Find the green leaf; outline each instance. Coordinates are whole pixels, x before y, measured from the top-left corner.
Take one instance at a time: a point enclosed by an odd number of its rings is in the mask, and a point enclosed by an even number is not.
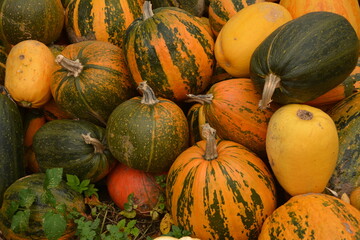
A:
[[[131,203],[127,202],[125,203],[124,204],[124,209],[125,211],[129,211],[129,212],[133,210],[133,205]]]
[[[130,220],[127,225],[127,228],[132,228],[136,225],[137,221],[135,220]]]
[[[44,188],[47,189],[49,189],[54,188],[58,186],[62,180],[63,170],[63,168],[53,168],[51,169],[47,169],[46,172],[46,176],[44,184]]]
[[[8,219],[11,219],[17,210],[18,210],[19,206],[19,202],[17,201],[11,201],[9,206],[6,210],[6,215]]]
[[[67,224],[65,217],[63,215],[49,211],[45,213],[43,220],[43,227],[46,237],[50,240],[55,240],[61,237],[65,232]]]
[[[63,203],[61,204],[56,205],[56,207],[55,207],[58,213],[62,214],[64,217],[67,211],[67,205],[64,203]]]
[[[23,232],[27,230],[29,226],[30,211],[31,210],[27,209],[23,211],[19,211],[14,215],[13,215],[11,223],[11,230],[12,230],[17,233],[19,232]]]
[[[130,211],[126,211],[122,210],[120,213],[121,215],[127,218],[132,219],[130,218],[135,218],[136,216],[136,211],[134,210]]]
[[[78,187],[80,183],[80,181],[78,177],[76,175],[66,174],[67,182],[66,182],[72,189],[77,191]]]
[[[31,189],[21,189],[19,192],[19,206],[27,208],[30,208],[31,204],[32,205],[36,198],[36,193]]]
[[[49,189],[45,189],[45,190],[41,197],[42,197],[42,199],[45,203],[49,204],[54,207],[56,206],[56,199],[55,197]]]
[[[99,230],[100,220],[101,219],[97,218],[93,221],[85,221],[85,218],[83,217],[79,218],[81,219],[77,219],[74,221],[77,225],[77,230],[76,235],[80,237],[80,240],[90,240],[97,239]]]
[[[123,219],[119,221],[116,226],[118,227],[116,228],[123,229],[124,229],[126,225],[126,221],[127,220]]]
[[[99,197],[97,191],[98,193],[98,189],[96,187],[95,189],[95,184],[89,184],[87,190],[85,192],[85,196],[87,197],[91,197],[89,196],[96,195],[94,196]]]

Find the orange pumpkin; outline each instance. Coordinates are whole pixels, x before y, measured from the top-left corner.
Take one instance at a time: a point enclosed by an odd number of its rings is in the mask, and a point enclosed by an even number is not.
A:
[[[52,74],[55,69],[55,58],[49,48],[44,44],[36,40],[25,40],[15,45],[10,51],[6,63],[5,86],[12,97],[20,106],[24,107],[37,108],[43,106],[51,97],[50,83]]]
[[[279,4],[283,6],[288,9],[288,10],[292,15],[294,19],[310,12],[322,11],[326,11],[336,13],[345,17],[351,24],[355,30],[360,39],[360,10],[358,0],[298,0],[280,0]]]
[[[56,103],[52,97],[43,107],[45,117],[47,121],[49,121],[57,119],[71,119],[72,117],[70,114],[62,110]]]
[[[359,210],[360,210],[360,186],[358,187],[356,187],[350,194],[350,204],[352,205]]]

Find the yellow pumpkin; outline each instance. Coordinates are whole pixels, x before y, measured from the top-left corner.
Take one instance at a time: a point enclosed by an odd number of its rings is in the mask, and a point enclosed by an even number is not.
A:
[[[55,64],[55,58],[50,49],[45,44],[35,40],[25,40],[15,45],[10,51],[6,63],[5,86],[13,99],[21,106],[26,107],[37,108],[43,106],[46,102],[50,100],[51,96],[50,84],[51,76],[54,70]]]
[[[266,138],[266,149],[270,165],[276,178],[285,191],[287,191],[292,196],[300,194],[311,193],[318,193],[323,192],[335,168],[337,160],[339,146],[338,135],[335,124],[328,114],[317,108],[302,104],[289,104],[281,107],[271,116],[268,126]]]
[[[360,210],[360,186],[358,187],[356,187],[350,194],[350,204],[352,205],[359,210]]]
[[[358,0],[280,0],[279,4],[285,7],[291,13],[293,18],[296,18],[310,12],[321,11],[326,11],[336,13],[343,16],[348,20],[355,30],[360,39],[360,10]]]
[[[217,62],[226,72],[235,77],[248,77],[249,73],[250,59],[254,51],[265,38],[277,28],[293,18],[286,8],[278,4],[270,2],[259,2],[246,7],[239,11],[228,20],[221,30],[215,42],[215,57]]]

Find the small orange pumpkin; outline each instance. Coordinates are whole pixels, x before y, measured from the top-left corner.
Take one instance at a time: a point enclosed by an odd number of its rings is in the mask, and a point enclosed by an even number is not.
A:
[[[359,210],[360,210],[360,186],[358,187],[356,187],[350,194],[350,204],[352,205]]]

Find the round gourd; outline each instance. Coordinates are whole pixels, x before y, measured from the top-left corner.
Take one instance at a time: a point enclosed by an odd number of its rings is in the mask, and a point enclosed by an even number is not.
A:
[[[339,147],[338,133],[334,122],[329,115],[317,108],[301,104],[288,104],[278,109],[271,117],[268,126],[266,137],[266,150],[270,165],[276,178],[285,191],[292,196],[311,192],[316,193],[323,192],[336,166]]]
[[[210,83],[215,60],[214,55],[214,41],[211,35],[199,18],[179,8],[171,7],[156,8],[152,11],[150,2],[146,1],[143,9],[143,17],[136,20],[131,24],[127,30],[124,42],[124,50],[127,62],[136,85],[145,80],[158,97],[162,97],[176,102],[180,102],[186,99],[186,93],[198,94],[205,90]]]
[[[206,11],[205,0],[174,0],[152,0],[153,8],[154,9],[161,7],[177,7],[182,9],[194,15],[195,16],[202,17]]]
[[[360,92],[357,92],[338,103],[328,111],[328,113],[335,123],[339,137],[339,152],[336,167],[327,186],[341,195],[345,193],[349,195],[353,189],[360,186],[360,128]]]
[[[13,45],[17,44],[22,41],[31,39],[39,41],[45,44],[49,44],[55,41],[60,37],[64,23],[64,9],[60,0],[29,0],[25,1],[19,0],[2,0],[0,3],[0,38],[5,42],[7,42]]]
[[[295,240],[309,239],[324,240],[334,239],[353,240],[357,239],[360,235],[360,212],[349,204],[339,199],[329,195],[312,193],[295,196],[278,208],[268,217],[264,223],[258,240],[290,239]]]
[[[115,109],[115,107],[124,101],[136,95],[136,90],[131,81],[131,76],[128,68],[126,65],[122,49],[108,42],[98,41],[85,41],[77,43],[71,44],[66,47],[56,59],[58,67],[52,76],[51,85],[51,91],[55,102],[62,110],[66,112],[74,118],[87,120],[99,125],[105,126],[110,113]]]
[[[266,0],[212,0],[209,4],[209,8],[208,12],[210,25],[212,30],[216,37],[218,35],[222,28],[230,18],[238,12],[246,7],[256,3],[264,2]]]
[[[43,106],[51,97],[51,92],[50,85],[52,74],[56,66],[54,57],[50,49],[44,44],[36,40],[25,40],[15,45],[10,51],[6,63],[5,86],[13,98],[20,106],[24,107],[37,108]]]
[[[24,134],[21,115],[19,110],[16,104],[12,100],[10,96],[3,86],[0,86],[0,157],[0,204],[2,203],[3,195],[7,187],[8,187],[16,180],[21,177],[25,175],[24,152],[23,144],[24,138]]]
[[[288,22],[277,29],[264,40],[254,52],[251,59],[250,68],[250,72],[251,78],[259,92],[262,92],[262,99],[259,104],[260,108],[264,109],[269,105],[272,100],[281,104],[296,103],[303,103],[314,99],[325,93],[338,85],[347,78],[356,65],[358,57],[359,47],[359,42],[356,33],[350,23],[343,17],[337,14],[329,12],[311,12]]]
[[[168,170],[175,159],[182,151],[188,147],[189,132],[187,120],[185,114],[179,106],[170,100],[162,98],[156,98],[154,93],[150,87],[143,81],[138,88],[143,93],[143,97],[135,97],[120,104],[111,114],[107,123],[106,132],[106,136],[109,148],[111,152],[118,161],[132,168],[148,172],[164,172]]]
[[[117,46],[122,47],[123,41],[127,27],[136,19],[140,17],[142,13],[142,9],[141,8],[144,0],[109,0],[105,1],[91,0],[73,0],[68,3],[65,14],[65,24],[67,35],[71,43],[89,40],[96,40],[109,42]]]
[[[158,203],[161,195],[164,194],[164,190],[156,181],[156,175],[151,173],[146,172],[127,167],[126,165],[120,163],[108,174],[106,183],[108,192],[112,200],[120,209],[124,209],[124,205],[130,201],[128,199],[130,194],[133,194],[133,202],[136,206],[135,211],[139,214],[143,216],[150,216],[151,212]]]
[[[0,210],[0,230],[4,235],[6,239],[17,240],[31,239],[40,240],[45,240],[47,239],[42,225],[45,214],[52,211],[56,211],[54,206],[45,200],[44,196],[45,194],[44,184],[45,180],[45,174],[43,173],[34,174],[28,175],[14,182],[6,191],[4,195],[4,201]],[[59,185],[50,189],[49,190],[55,198],[58,205],[59,206],[63,204],[66,208],[65,213],[66,215],[75,210],[81,214],[85,214],[85,207],[84,200],[81,194],[73,190],[62,180]],[[11,214],[14,209],[14,204],[19,203],[24,197],[24,193],[21,192],[26,190],[31,192],[35,197],[34,201],[29,208],[29,228],[25,231],[15,232],[11,227],[12,217],[9,217],[9,213]],[[67,226],[65,232],[59,240],[69,240],[74,238],[76,227],[72,219],[68,218],[67,220]],[[30,196],[25,200],[30,201]]]
[[[357,187],[351,191],[350,196],[350,204],[352,205],[360,211],[360,186],[358,187]]]
[[[359,4],[358,0],[326,0],[308,1],[286,0],[280,0],[279,4],[287,8],[294,18],[299,17],[309,12],[324,11],[336,13],[345,17],[351,24],[357,33],[357,34],[360,39],[360,11]]]
[[[192,235],[200,239],[257,239],[263,222],[276,209],[276,203],[274,179],[263,161],[243,146],[235,142],[215,139],[216,131],[207,124],[205,128],[205,140],[200,141],[180,154],[169,170],[166,185],[166,196],[168,208],[175,225],[181,226],[185,229],[191,231]]]
[[[43,125],[35,134],[33,140],[33,149],[40,168],[42,171],[53,168],[63,168],[64,174],[68,174],[77,175],[82,180],[88,179],[92,182],[96,182],[105,177],[114,166],[116,161],[107,148],[105,136],[105,129],[85,120],[79,120],[63,119],[50,121]]]
[[[249,77],[250,60],[254,51],[262,41],[276,29],[292,19],[291,14],[282,6],[275,3],[263,2],[259,3],[253,4],[242,9],[231,17],[222,28],[215,42],[215,57],[218,64],[230,74],[235,77]]]

